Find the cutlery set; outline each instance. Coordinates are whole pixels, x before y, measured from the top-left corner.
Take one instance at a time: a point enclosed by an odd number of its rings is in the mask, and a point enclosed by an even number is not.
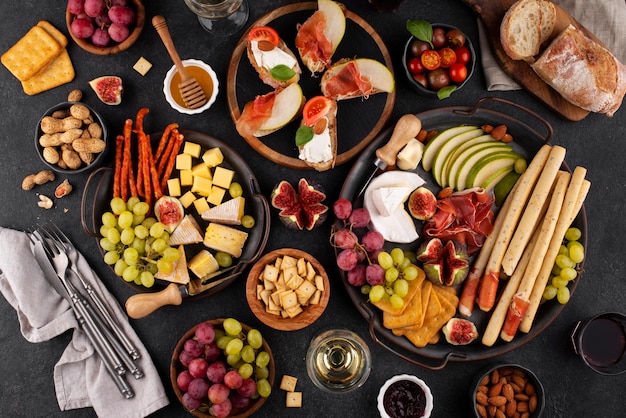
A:
[[[65,234],[53,222],[45,225],[39,225],[27,234],[34,247],[35,254],[44,256],[38,258],[45,275],[57,292],[69,302],[78,322],[95,350],[102,360],[107,371],[111,376],[119,390],[127,399],[134,397],[134,392],[124,377],[129,371],[137,380],[145,376],[135,362],[140,356],[138,352],[111,313],[100,296],[81,272],[78,266],[79,253]],[[77,280],[80,284],[82,291],[73,283]]]

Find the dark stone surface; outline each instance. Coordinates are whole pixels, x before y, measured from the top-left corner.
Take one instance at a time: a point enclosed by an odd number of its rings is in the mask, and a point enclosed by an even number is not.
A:
[[[304,393],[302,409],[285,409],[285,396],[276,383],[273,394],[256,416],[322,416],[375,417],[378,389],[388,377],[400,373],[415,374],[429,384],[435,397],[435,417],[469,417],[468,389],[474,375],[492,362],[518,362],[535,371],[545,386],[547,402],[544,417],[621,416],[626,376],[603,377],[587,369],[571,349],[570,334],[576,322],[602,311],[623,311],[625,290],[623,246],[626,230],[623,218],[626,170],[624,165],[626,114],[623,108],[612,118],[593,114],[578,123],[564,121],[525,91],[487,93],[480,63],[467,87],[444,102],[419,96],[411,90],[402,73],[401,56],[407,34],[403,26],[410,17],[451,24],[463,28],[479,49],[476,19],[471,10],[459,1],[407,0],[396,13],[377,14],[365,0],[345,0],[346,6],[369,22],[378,31],[393,55],[397,79],[397,99],[390,123],[405,113],[415,113],[447,105],[471,105],[484,96],[505,97],[542,115],[554,127],[553,143],[566,146],[568,166],[586,166],[592,187],[585,206],[590,230],[584,276],[572,299],[552,325],[535,340],[499,358],[471,363],[453,363],[438,371],[427,370],[400,359],[375,343],[368,334],[367,324],[350,301],[337,273],[328,239],[330,223],[312,232],[295,232],[285,229],[272,211],[272,227],[267,250],[287,246],[299,247],[314,254],[330,272],[332,291],[329,307],[319,321],[309,328],[289,333],[270,330],[255,319],[245,303],[243,278],[213,297],[163,308],[144,319],[131,322],[149,350],[167,388],[172,404],[153,415],[157,417],[188,416],[169,386],[169,357],[179,337],[194,324],[209,318],[234,316],[249,324],[259,326],[274,350],[278,380],[284,373],[298,377],[297,389]],[[173,120],[187,128],[206,132],[232,145],[248,160],[266,196],[280,179],[296,182],[304,173],[271,163],[255,152],[237,134],[228,111],[223,88],[213,109],[199,116],[182,116],[165,103],[161,90],[163,76],[172,64],[149,19],[158,14],[165,16],[181,56],[205,60],[212,65],[224,87],[229,58],[239,36],[219,41],[205,33],[182,1],[146,1],[147,22],[139,41],[130,49],[115,56],[103,57],[90,55],[70,42],[68,47],[77,75],[72,83],[32,97],[24,95],[19,82],[4,68],[0,69],[0,98],[4,116],[0,123],[1,173],[0,226],[24,230],[37,222],[52,220],[68,233],[121,304],[134,293],[103,265],[95,240],[87,236],[80,227],[80,201],[87,174],[69,177],[76,190],[50,211],[38,209],[36,192],[24,192],[20,186],[22,177],[43,168],[32,143],[37,120],[46,109],[63,100],[73,87],[85,92],[85,101],[102,113],[113,135],[121,130],[124,119],[134,116],[140,107],[150,107],[145,130],[154,132]],[[4,298],[0,298],[0,394],[0,416],[56,416],[73,417],[94,416],[93,409],[59,412],[51,373],[71,335],[67,334],[41,344],[30,344],[22,338],[15,313]],[[354,392],[337,396],[319,391],[306,376],[304,359],[308,343],[319,330],[340,326],[356,331],[368,341],[373,357],[373,370],[365,386]],[[4,52],[39,20],[46,19],[67,33],[64,20],[65,1],[47,2],[0,2],[0,51]],[[97,100],[86,83],[92,78],[110,73],[123,77],[126,89],[123,104],[110,108]],[[325,185],[330,203],[338,196],[350,163],[326,173],[305,173]],[[288,1],[251,1],[250,22]],[[134,71],[131,66],[142,55],[155,65],[144,78]],[[41,187],[37,192],[52,195],[54,184]]]

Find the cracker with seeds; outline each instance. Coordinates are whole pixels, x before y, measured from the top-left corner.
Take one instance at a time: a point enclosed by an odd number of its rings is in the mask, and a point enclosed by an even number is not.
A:
[[[34,95],[40,93],[70,82],[74,79],[75,74],[73,66],[67,50],[64,49],[57,58],[56,58],[43,69],[30,78],[22,82],[23,91],[28,95]]]

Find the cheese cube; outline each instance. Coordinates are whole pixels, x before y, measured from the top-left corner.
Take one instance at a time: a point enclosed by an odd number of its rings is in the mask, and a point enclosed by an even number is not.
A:
[[[234,171],[220,166],[217,166],[215,170],[213,178],[213,183],[218,186],[225,188],[223,189],[228,189],[231,183],[234,176]]]
[[[179,198],[180,201],[184,208],[187,208],[197,199],[194,193],[190,191],[187,191],[183,196]]]
[[[213,255],[208,251],[206,250],[202,250],[192,258],[188,264],[188,267],[197,277],[201,278],[218,270],[219,269],[219,265]]]
[[[213,184],[210,194],[207,197],[207,201],[213,205],[217,205],[221,204],[223,199],[225,195],[226,190]]]
[[[188,154],[195,158],[199,158],[200,156],[201,149],[201,145],[193,142],[185,141],[183,152],[184,154]]]
[[[183,186],[191,186],[193,183],[193,178],[192,171],[190,170],[180,170],[179,175],[180,181],[180,185]]]
[[[199,215],[210,208],[209,204],[205,198],[198,198],[193,202],[196,210]]]
[[[241,256],[244,244],[248,236],[246,232],[227,226],[214,223],[210,223],[205,231],[204,245],[216,251],[224,251],[237,258]]]
[[[203,177],[208,179],[212,179],[213,177],[210,170],[209,166],[204,163],[200,163],[198,164],[193,166],[191,170],[194,177],[196,176]]]
[[[188,154],[178,154],[176,157],[176,169],[179,170],[184,170],[191,169],[192,167],[192,156]]]
[[[204,177],[196,176],[195,175],[192,186],[191,191],[205,197],[211,193],[212,183],[211,179],[208,179]]]
[[[177,178],[170,178],[172,179],[168,179],[167,183],[168,191],[169,196],[177,197],[181,196],[181,187],[180,180]]]
[[[202,157],[203,161],[210,167],[215,167],[222,163],[224,158],[220,148],[216,147],[205,151]]]

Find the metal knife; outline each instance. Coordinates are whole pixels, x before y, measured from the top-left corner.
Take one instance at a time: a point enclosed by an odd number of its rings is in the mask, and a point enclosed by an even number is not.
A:
[[[402,148],[413,138],[417,136],[421,129],[422,123],[414,114],[404,114],[397,122],[390,138],[385,145],[377,149],[375,153],[376,157],[374,163],[375,167],[357,196],[357,198],[363,195],[367,187],[377,172],[395,164],[397,155]]]
[[[128,298],[125,305],[127,313],[132,319],[140,319],[150,314],[159,308],[168,305],[181,305],[183,298],[197,295],[221,284],[239,274],[243,266],[241,262],[228,268],[217,271],[200,279],[193,279],[187,284],[183,284],[171,283],[164,289],[158,292],[148,293],[139,293]],[[226,275],[215,280],[210,280],[216,277],[224,275]]]

